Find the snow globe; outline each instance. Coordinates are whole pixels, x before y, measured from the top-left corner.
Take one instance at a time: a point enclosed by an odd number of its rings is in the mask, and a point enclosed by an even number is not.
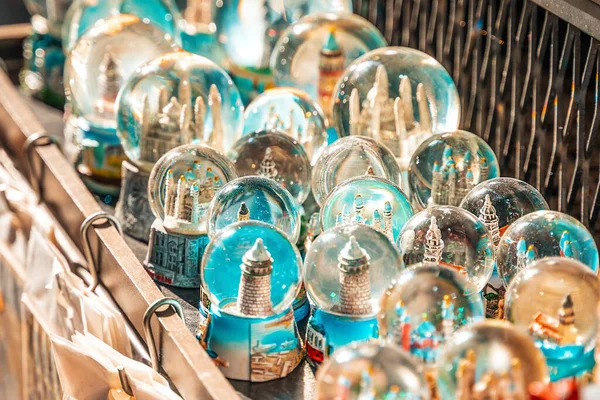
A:
[[[453,269],[465,277],[472,283],[477,291],[484,289],[492,274],[494,266],[494,248],[485,225],[471,213],[454,206],[432,206],[414,215],[406,224],[400,234],[397,244],[401,251],[405,265],[409,266],[423,262],[436,263]]]
[[[561,257],[551,257],[535,261],[526,269],[519,272],[512,280],[507,290],[505,300],[505,317],[523,331],[528,331],[546,358],[551,379],[555,381],[566,377],[579,375],[592,369],[594,365],[594,352],[598,327],[597,305],[599,300],[599,287],[597,275],[586,266],[578,261]]]
[[[376,316],[379,311],[379,300],[391,281],[401,271],[401,257],[399,251],[384,234],[362,224],[336,226],[321,233],[311,245],[305,257],[303,270],[305,286],[308,296],[315,308],[309,320],[306,333],[306,349],[309,362],[315,366],[321,363],[339,347],[358,341],[367,341],[379,336]]]
[[[421,144],[411,157],[409,169],[409,180],[414,208],[425,208],[431,200],[432,204],[458,206],[466,195],[478,184],[488,179],[498,177],[500,173],[498,163],[494,152],[484,140],[469,132],[459,130],[454,132],[446,133],[432,136]]]
[[[254,99],[245,110],[244,119],[244,134],[250,133],[261,130],[270,130],[277,129],[284,132],[303,146],[311,160],[311,164],[314,164],[327,145],[327,133],[328,123],[320,106],[306,93],[298,89],[287,87],[269,89]]]
[[[125,159],[120,141],[116,134],[116,101],[119,91],[137,67],[163,54],[174,50],[175,46],[168,36],[150,24],[145,22],[134,16],[122,14],[108,19],[87,31],[80,39],[69,54],[65,66],[65,90],[71,113],[65,127],[66,140],[75,143],[79,150],[75,163],[82,178],[92,191],[102,194],[118,195],[121,173],[121,162]]]
[[[152,278],[159,282],[177,287],[187,287],[196,288],[200,286],[199,268],[208,239],[207,230],[208,207],[216,192],[227,182],[237,177],[233,164],[223,155],[210,147],[199,144],[188,144],[170,150],[156,162],[150,174],[148,188],[148,197],[151,209],[156,218],[151,228],[148,251],[144,266]],[[172,249],[178,249],[174,255]]]
[[[370,51],[388,45],[377,28],[360,16],[349,13],[319,13],[306,16],[288,27],[278,39],[271,57],[270,66],[273,72],[274,81],[277,86],[289,86],[301,89],[318,101],[328,118],[331,118],[334,88],[346,68],[352,61]]]
[[[229,157],[234,163],[237,171],[240,176],[258,175],[273,180],[282,186],[301,204],[305,201],[310,193],[311,167],[309,158],[303,146],[292,137],[278,130],[261,130],[246,135],[237,141],[229,152]]]
[[[389,149],[372,138],[357,136],[353,136],[337,140],[326,148],[315,164],[312,171],[312,192],[317,203],[322,207],[328,194],[339,184],[352,177],[365,175],[367,172],[371,175],[382,177],[397,185],[400,185],[400,169],[394,156]]]
[[[184,9],[182,9],[183,18],[179,22],[180,35],[183,49],[192,53],[200,55],[209,59],[222,67],[226,67],[226,57],[225,52],[217,37],[217,27],[213,20],[215,8],[215,3],[203,0],[188,0]]]
[[[291,373],[303,358],[302,343],[297,330],[291,306],[301,284],[301,257],[296,248],[283,232],[271,225],[256,221],[241,221],[227,227],[214,236],[208,245],[201,265],[202,286],[211,301],[210,312],[200,327],[200,342],[227,378],[231,379],[260,382],[281,378]]]
[[[406,223],[413,215],[412,208],[408,199],[398,186],[383,178],[370,175],[365,175],[349,179],[337,186],[327,197],[320,213],[322,229],[326,230],[337,225],[352,224],[365,224],[383,233],[395,244],[400,232]]]
[[[428,367],[433,367],[441,349],[459,327],[485,318],[482,300],[475,287],[461,274],[453,269],[432,263],[422,263],[403,270],[382,297],[380,302],[379,323],[380,336],[402,348],[420,360]]]
[[[438,394],[441,400],[457,400],[480,398],[484,399],[492,398],[500,393],[506,398],[523,399],[528,398],[528,388],[531,383],[538,382],[547,383],[549,379],[543,355],[530,338],[523,332],[507,322],[494,320],[483,320],[459,329],[446,344],[440,353],[437,365],[437,382]]]
[[[548,210],[544,210],[528,214],[515,221],[506,231],[502,237],[496,251],[496,259],[499,276],[507,288],[514,275],[521,270],[529,267],[534,260],[549,257],[567,257],[580,261],[595,273],[598,272],[599,261],[598,250],[592,235],[578,220],[566,214]]]
[[[316,400],[339,399],[390,399],[427,400],[431,399],[429,386],[423,374],[423,365],[396,346],[382,343],[355,343],[338,349],[331,357],[317,372]]]

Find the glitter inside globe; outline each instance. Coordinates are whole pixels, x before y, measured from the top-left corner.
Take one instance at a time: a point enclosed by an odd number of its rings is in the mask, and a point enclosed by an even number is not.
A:
[[[308,296],[316,307],[331,314],[361,316],[374,316],[379,310],[379,300],[391,281],[395,278],[401,268],[401,255],[397,249],[384,234],[364,225],[342,225],[330,229],[320,234],[311,245],[304,259],[304,280]]]
[[[151,209],[155,216],[162,221],[165,229],[170,232],[190,234],[197,234],[206,233],[206,222],[208,218],[208,207],[215,194],[224,184],[237,177],[234,167],[231,162],[224,156],[208,146],[191,144],[178,147],[168,152],[156,162],[149,177],[148,190],[148,196]]]
[[[304,92],[298,89],[288,87],[269,89],[257,97],[248,106],[244,114],[244,135],[256,131],[277,129],[286,133],[301,144],[305,149],[313,164],[314,164],[327,145],[327,121],[320,106]]]
[[[213,237],[224,228],[238,221],[249,220],[257,220],[277,227],[289,237],[294,244],[298,239],[300,232],[300,207],[288,191],[272,179],[256,176],[248,176],[233,180],[223,187],[215,196],[209,207],[208,214],[209,221],[208,230],[209,237]]]
[[[437,205],[451,205],[458,206],[463,198],[479,183],[491,178],[498,177],[500,172],[496,156],[486,142],[474,134],[460,130],[454,132],[434,135],[421,144],[411,157],[409,168],[409,181],[412,194],[413,206],[422,208],[426,207],[430,200]]]
[[[367,175],[352,178],[337,186],[326,199],[320,214],[322,229],[326,230],[337,225],[350,224],[365,224],[383,233],[391,240],[395,242],[404,225],[413,215],[412,208],[409,201],[398,186],[383,178]]]
[[[437,382],[438,394],[442,400],[456,400],[460,393],[473,393],[474,386],[485,386],[487,382],[494,383],[503,389],[503,394],[510,398],[528,398],[528,384],[535,382],[548,383],[547,367],[542,354],[527,335],[507,322],[487,320],[466,326],[457,331],[443,348],[438,359],[437,368]]]
[[[327,363],[320,367],[317,374],[316,399],[320,400],[333,399],[364,399],[363,395],[373,399],[391,399],[430,400],[429,386],[425,378],[422,364],[396,346],[380,343],[370,343],[356,343],[340,348],[328,359]]]
[[[402,252],[405,265],[409,266],[423,262],[438,263],[456,270],[468,279],[478,291],[482,290],[491,277],[494,267],[494,258],[493,245],[484,224],[471,213],[454,206],[432,206],[413,216],[404,226],[397,243]]]
[[[84,119],[86,123],[99,129],[116,129],[116,99],[120,89],[132,74],[136,68],[166,52],[173,51],[175,47],[170,38],[154,26],[141,20],[135,16],[123,14],[110,18],[88,30],[80,39],[69,54],[65,64],[65,91],[72,108],[73,114]]]
[[[312,174],[312,189],[315,199],[319,205],[323,205],[326,197],[336,186],[348,179],[357,176],[365,175],[369,169],[371,174],[387,179],[396,185],[400,185],[400,169],[393,154],[384,146],[375,140],[367,137],[359,137],[353,136],[340,139],[327,147],[314,166]]]
[[[270,225],[257,221],[244,221],[230,225],[221,231],[209,242],[202,260],[201,271],[202,286],[214,306],[227,313],[243,316],[249,316],[244,308],[261,308],[254,315],[268,316],[280,313],[291,306],[301,284],[301,260],[299,252],[284,233]],[[270,296],[261,296],[259,292],[254,298],[243,288],[252,284],[270,292]]]
[[[300,204],[304,202],[310,193],[311,165],[305,150],[294,138],[278,130],[261,130],[244,136],[236,142],[229,153],[229,157],[234,163],[237,171],[240,176],[256,175],[271,179],[283,186]]]
[[[540,210],[547,210],[548,206],[544,198],[535,188],[523,181],[514,178],[500,177],[487,180],[474,187],[462,200],[460,207],[479,217],[483,221],[491,236],[495,245],[499,244],[500,238],[512,223],[523,215]]]
[[[521,270],[528,267],[534,260],[549,257],[562,256],[575,259],[588,266],[593,272],[597,274],[599,260],[598,251],[593,237],[587,229],[578,221],[569,215],[547,210],[530,213],[516,220],[505,232],[496,250],[496,261],[499,274],[504,284],[508,286],[513,277]]]
[[[155,162],[167,151],[180,145],[191,143],[203,143],[223,153],[230,148],[241,133],[243,122],[243,106],[237,89],[225,71],[210,60],[187,52],[180,51],[163,55],[138,68],[125,85],[118,99],[117,131],[128,158],[144,170],[150,170]]]
[[[370,51],[387,45],[385,40],[377,28],[363,18],[351,13],[322,13],[307,16],[291,25],[281,34],[275,46],[271,59],[271,66],[276,86],[292,86],[303,90],[319,102],[325,112],[330,115],[333,102],[333,92],[336,84],[349,64],[354,60]]]

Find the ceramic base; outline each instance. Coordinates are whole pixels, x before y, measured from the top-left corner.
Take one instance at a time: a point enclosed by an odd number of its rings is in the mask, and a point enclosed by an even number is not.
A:
[[[555,382],[565,378],[581,376],[584,373],[592,371],[595,365],[594,353],[593,349],[585,353],[582,345],[575,345],[559,346],[541,342],[536,340],[536,345],[542,352],[546,358],[550,380]]]
[[[148,197],[148,186],[149,174],[139,170],[136,166],[127,161],[123,161],[122,166],[122,182],[119,200],[116,206],[116,216],[121,223],[124,232],[135,239],[148,243],[152,224],[154,221],[155,217],[150,208]]]

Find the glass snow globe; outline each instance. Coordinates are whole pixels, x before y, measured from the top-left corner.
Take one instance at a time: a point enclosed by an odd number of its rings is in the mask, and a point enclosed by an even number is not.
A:
[[[330,117],[333,103],[334,87],[346,68],[352,61],[370,51],[388,45],[377,28],[363,18],[351,13],[319,13],[304,17],[287,28],[278,39],[271,57],[270,65],[273,72],[274,79],[276,86],[289,86],[301,89],[318,101],[328,117]]]
[[[311,160],[311,164],[314,164],[327,145],[327,133],[328,123],[320,106],[306,93],[298,89],[287,87],[269,89],[254,99],[247,107],[244,114],[244,135],[256,131],[277,129],[287,134],[303,146]]]
[[[325,365],[320,368],[317,373],[316,400],[337,399],[387,399],[430,400],[430,391],[428,383],[425,378],[422,364],[396,346],[380,343],[356,343],[341,348],[335,352]]]
[[[310,193],[311,167],[309,158],[303,146],[291,136],[278,130],[262,130],[245,135],[236,142],[229,153],[229,157],[234,163],[239,176],[258,175],[273,180],[282,186],[301,204],[305,201]]]
[[[402,253],[404,263],[409,266],[423,262],[436,263],[453,269],[468,279],[474,286],[477,291],[481,291],[489,281],[494,268],[494,248],[485,225],[471,213],[454,206],[431,206],[426,209],[414,215],[406,224],[402,230],[397,243]]]
[[[387,179],[396,185],[400,185],[400,169],[394,156],[389,149],[372,138],[352,136],[340,139],[328,146],[315,164],[312,171],[312,189],[316,202],[322,206],[328,194],[339,184],[352,177],[365,175],[367,173]]]
[[[380,303],[379,324],[380,336],[401,347],[429,366],[434,364],[443,345],[453,336],[455,331],[462,326],[485,318],[482,300],[475,287],[461,274],[453,269],[432,263],[422,263],[403,270],[383,296]]]
[[[398,186],[383,178],[367,175],[351,178],[337,186],[327,197],[320,213],[322,230],[326,230],[337,225],[352,224],[365,224],[385,234],[394,244],[406,222],[413,216],[412,208],[408,199]]]
[[[413,205],[417,208],[425,208],[430,201],[438,205],[449,205],[458,206],[466,195],[478,184],[488,179],[498,177],[500,173],[498,163],[494,152],[484,140],[469,132],[459,130],[454,132],[446,133],[432,136],[421,144],[411,157],[409,169],[409,176]]]
[[[560,257],[551,257],[535,261],[532,265],[518,273],[511,282],[507,290],[505,300],[505,315],[508,320],[524,331],[528,331],[546,357],[552,380],[557,380],[569,376],[577,375],[592,368],[594,364],[593,351],[595,347],[598,327],[597,305],[599,300],[599,287],[597,275],[586,266],[576,260]]]
[[[504,396],[510,398],[528,398],[528,385],[534,382],[548,383],[548,374],[543,355],[527,335],[507,322],[503,321],[484,320],[464,327],[457,331],[444,347],[439,356],[437,366],[437,382],[438,394],[442,400],[452,400],[479,395],[484,399],[501,390]]]
[[[575,259],[588,266],[594,273],[598,273],[598,265],[599,261],[598,250],[592,235],[579,221],[569,215],[554,211],[545,210],[531,213],[524,216],[515,221],[506,231],[497,248],[496,255],[497,269],[502,280],[507,287],[514,276],[521,270],[528,267],[534,260],[543,258],[560,256]]]

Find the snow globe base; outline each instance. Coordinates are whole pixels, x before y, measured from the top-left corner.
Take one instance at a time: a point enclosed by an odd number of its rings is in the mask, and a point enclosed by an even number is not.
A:
[[[536,341],[537,346],[545,356],[551,381],[555,382],[568,377],[578,377],[588,372],[592,371],[595,365],[594,353],[594,349],[584,353],[584,349],[582,345],[564,345],[562,346],[540,341]]]
[[[380,337],[379,336],[376,316],[369,317],[347,316],[335,315],[319,309],[315,309],[308,322],[306,333],[306,341],[307,361],[314,367],[318,367],[330,355],[338,348],[354,342],[367,341]]]
[[[148,184],[149,174],[142,171],[128,161],[123,161],[122,166],[122,176],[120,196],[115,211],[117,217],[121,223],[124,232],[130,236],[140,241],[147,242],[150,234],[151,225],[154,221],[155,217],[151,211],[148,199]]]
[[[199,270],[203,255],[209,240],[208,235],[204,234],[198,235],[189,235],[167,232],[159,218],[152,223],[149,239],[148,252],[144,263],[144,267],[151,277],[156,281],[170,286],[186,288],[200,288],[200,277]]]
[[[301,290],[294,301],[293,306],[293,310],[295,321],[299,322],[305,319],[310,313],[310,304],[306,295],[303,285]]]

